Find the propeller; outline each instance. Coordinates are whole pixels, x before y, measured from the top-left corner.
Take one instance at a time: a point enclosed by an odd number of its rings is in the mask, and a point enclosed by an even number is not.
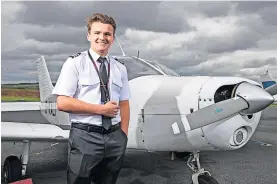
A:
[[[235,93],[235,97],[227,100],[222,101],[198,110],[188,115],[182,119],[184,125],[185,131],[188,131],[202,127],[216,122],[229,117],[237,113],[246,114],[252,114],[260,111],[264,109],[274,102],[273,96],[263,89],[258,86],[251,84],[247,82],[239,83]]]

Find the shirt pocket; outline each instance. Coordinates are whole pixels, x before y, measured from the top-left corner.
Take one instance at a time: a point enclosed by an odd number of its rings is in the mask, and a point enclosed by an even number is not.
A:
[[[89,77],[80,77],[79,80],[80,85],[85,86],[93,86],[99,84],[100,82],[98,78],[94,78],[87,76]]]
[[[83,100],[96,103],[98,98],[99,98],[99,93],[98,95],[99,90],[100,82],[99,78],[95,77],[87,76],[82,76],[79,78],[80,92],[80,98]]]

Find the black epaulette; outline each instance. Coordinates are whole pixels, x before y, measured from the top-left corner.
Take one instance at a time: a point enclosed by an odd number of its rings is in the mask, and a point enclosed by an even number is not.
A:
[[[124,62],[120,61],[118,58],[114,57],[115,60],[124,65]]]
[[[75,54],[71,56],[68,57],[73,58],[74,58],[82,54],[80,53],[76,53],[78,54]]]

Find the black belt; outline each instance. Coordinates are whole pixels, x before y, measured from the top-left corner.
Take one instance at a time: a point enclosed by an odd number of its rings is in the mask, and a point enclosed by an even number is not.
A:
[[[83,130],[87,131],[88,132],[95,132],[103,134],[105,134],[116,131],[117,130],[120,128],[120,123],[117,124],[112,126],[107,130],[103,127],[95,125],[92,125],[80,123],[72,123],[71,127],[77,128]]]

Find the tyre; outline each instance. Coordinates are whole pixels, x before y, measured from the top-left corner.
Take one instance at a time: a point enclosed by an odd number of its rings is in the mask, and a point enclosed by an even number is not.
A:
[[[6,184],[21,180],[23,179],[22,174],[22,164],[18,157],[14,156],[11,156],[7,157],[4,163],[4,168],[3,172],[4,178],[4,183]]]
[[[201,184],[219,184],[214,178],[208,175],[202,174],[203,175],[199,175],[198,178],[198,183]]]

